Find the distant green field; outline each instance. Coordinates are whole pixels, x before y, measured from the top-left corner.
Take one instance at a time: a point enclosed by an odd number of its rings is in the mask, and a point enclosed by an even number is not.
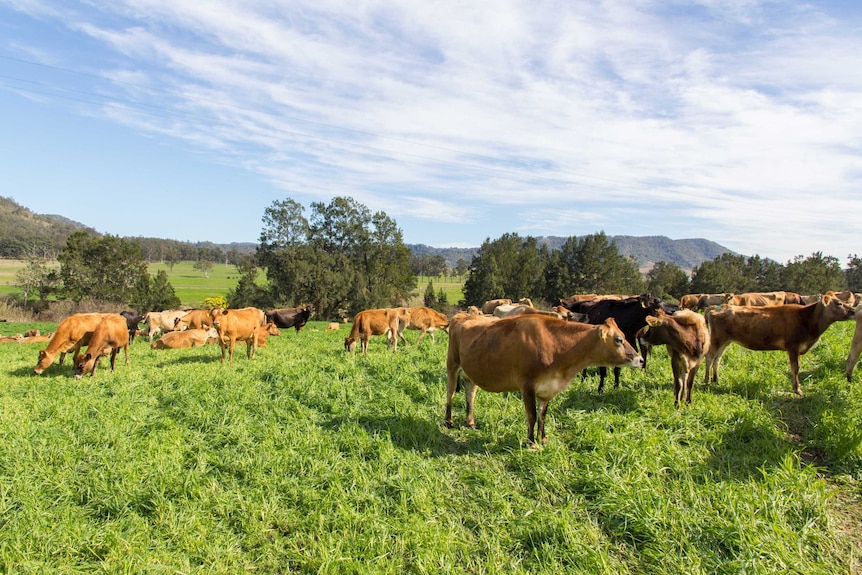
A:
[[[183,305],[196,306],[208,297],[224,296],[235,287],[240,278],[234,265],[214,264],[207,277],[193,268],[195,262],[179,262],[170,269],[165,263],[148,264],[148,272],[153,275],[162,270],[166,271],[170,282]],[[419,299],[423,295],[429,280],[433,282],[435,293],[441,290],[445,293],[449,304],[456,304],[463,296],[463,283],[460,279],[447,277],[431,278],[421,275],[417,281],[416,295]],[[15,286],[17,271],[26,266],[26,262],[19,260],[0,259],[0,295],[18,293],[22,291]],[[265,281],[265,275],[261,273],[258,280]]]

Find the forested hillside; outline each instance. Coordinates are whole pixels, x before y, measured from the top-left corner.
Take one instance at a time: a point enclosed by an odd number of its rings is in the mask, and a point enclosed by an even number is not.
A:
[[[77,229],[86,229],[98,234],[94,229],[59,215],[43,215],[33,213],[10,198],[0,197],[0,257],[22,259],[35,252],[39,256],[53,258],[65,247],[66,238]],[[733,252],[714,242],[700,238],[675,240],[662,236],[637,237],[633,236],[608,236],[624,257],[633,256],[642,270],[650,269],[654,263],[661,261],[672,263],[688,271],[723,254]],[[140,243],[146,261],[194,261],[200,259],[217,259],[212,254],[249,254],[256,252],[257,244],[246,243],[217,244],[210,242],[183,242],[171,239],[142,237],[127,238]],[[406,244],[414,255],[443,256],[449,268],[455,268],[460,259],[469,264],[480,248],[441,248],[418,244]],[[556,236],[540,236],[537,241],[553,250],[558,249],[568,238]]]

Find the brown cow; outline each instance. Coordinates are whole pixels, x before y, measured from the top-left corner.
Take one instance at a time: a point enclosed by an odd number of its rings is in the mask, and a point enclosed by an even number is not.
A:
[[[784,305],[786,298],[786,292],[782,291],[774,291],[772,292],[751,292],[730,296],[726,302],[728,305],[741,306],[767,306]]]
[[[703,294],[686,294],[681,297],[679,303],[681,309],[697,310],[698,303],[700,298]]]
[[[340,324],[337,322],[332,322],[328,323],[325,329],[325,331],[336,331],[340,329]]]
[[[495,308],[501,305],[508,304],[512,304],[512,300],[509,298],[499,298],[486,301],[483,305],[481,309],[482,313],[487,314],[492,314]]]
[[[677,408],[681,400],[691,404],[691,393],[697,372],[704,357],[709,348],[709,333],[704,316],[690,310],[681,310],[669,315],[659,309],[655,316],[650,315],[646,317],[647,326],[639,336],[639,340],[643,354],[643,342],[650,346],[659,345],[666,345],[670,358],[674,381],[674,404]]]
[[[710,332],[710,346],[706,360],[706,381],[718,381],[720,359],[726,348],[732,341],[749,349],[758,351],[781,350],[788,352],[792,376],[792,385],[794,393],[802,395],[799,383],[799,357],[809,350],[832,323],[854,318],[854,309],[836,297],[826,294],[821,301],[804,306],[796,304],[763,307],[751,306],[733,306],[709,309],[706,317]]]
[[[218,333],[216,329],[211,327],[207,329],[199,328],[195,328],[179,331],[168,332],[151,344],[151,349],[182,349],[198,347],[211,343],[218,343]]]
[[[856,296],[854,292],[850,290],[845,290],[840,292],[829,291],[825,293],[832,295],[837,298],[851,306],[855,306],[856,302]]]
[[[18,342],[24,338],[24,336],[21,332],[13,336],[0,336],[0,343],[14,343]]]
[[[723,294],[702,294],[698,302],[696,310],[699,311],[703,311],[708,307],[721,305],[727,303],[727,301],[733,297],[733,294],[729,293],[725,293]]]
[[[245,341],[247,346],[247,356],[250,360],[256,355],[257,345],[256,328],[265,324],[265,315],[263,310],[253,307],[247,307],[239,309],[230,309],[214,308],[211,312],[213,324],[218,333],[221,350],[221,363],[224,363],[226,349],[229,353],[229,363],[232,364],[232,357],[236,341]]]
[[[196,329],[207,329],[212,327],[212,317],[209,309],[195,309],[189,311],[183,315],[175,318],[173,330]]]
[[[266,341],[271,334],[276,336],[281,335],[279,328],[273,322],[269,322],[264,325],[260,326],[256,329],[257,347],[266,347]]]
[[[570,322],[542,315],[525,315],[502,319],[486,319],[458,313],[451,322],[447,363],[447,382],[446,425],[452,428],[452,401],[461,374],[465,377],[466,425],[476,428],[473,407],[477,386],[489,392],[520,391],[525,408],[527,423],[527,439],[531,447],[535,446],[534,428],[537,424],[540,441],[545,442],[545,417],[549,403],[557,394],[566,389],[574,376],[586,367],[594,365],[615,366],[626,365],[640,367],[643,361],[611,318],[599,326]]]
[[[143,323],[147,324],[146,334],[149,338],[152,343],[154,335],[162,332],[166,333],[175,330],[175,320],[179,317],[183,316],[188,312],[180,310],[171,310],[159,312],[148,312],[144,317]]]
[[[372,335],[386,335],[387,341],[393,343],[393,352],[397,352],[398,334],[404,330],[409,320],[409,313],[406,308],[382,308],[362,311],[356,314],[349,336],[345,338],[345,350],[353,353],[357,341],[360,342],[362,353],[367,354],[368,341]]]
[[[409,313],[409,319],[406,325],[406,329],[419,330],[421,331],[416,343],[418,344],[427,332],[434,342],[434,331],[439,330],[448,331],[449,319],[445,314],[427,307],[414,307],[412,308],[407,308]]]
[[[16,339],[17,343],[24,344],[36,343],[45,342],[49,342],[55,333],[52,332],[44,335],[27,336]]]
[[[852,375],[856,364],[862,351],[862,304],[855,310],[855,318],[856,324],[847,359],[846,360],[846,378],[849,383],[852,379]]]
[[[101,359],[106,353],[110,347],[110,361],[111,371],[114,371],[116,355],[121,347],[125,352],[125,364],[129,364],[128,350],[129,346],[129,334],[126,319],[118,314],[107,314],[96,327],[92,334],[87,350],[81,354],[74,357],[74,368],[73,372],[76,379],[80,378],[85,373],[89,373],[92,378]]]
[[[110,314],[98,313],[88,313],[84,314],[75,314],[66,318],[60,322],[46,349],[39,351],[38,361],[33,373],[39,375],[52,364],[57,354],[60,354],[59,366],[63,364],[66,353],[76,353],[84,345],[88,345],[90,337],[103,318]]]

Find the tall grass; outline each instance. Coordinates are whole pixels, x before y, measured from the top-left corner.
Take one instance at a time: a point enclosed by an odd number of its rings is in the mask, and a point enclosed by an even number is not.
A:
[[[727,350],[720,383],[695,387],[692,405],[674,409],[668,357],[659,348],[646,372],[624,370],[622,387],[597,394],[597,374],[578,379],[549,406],[547,447],[537,452],[526,448],[523,406],[517,394],[477,394],[477,430],[463,428],[463,393],[456,397],[455,429],[444,427],[446,335],[389,352],[381,338],[372,338],[367,356],[342,352],[345,331],[323,332],[323,322],[312,322],[301,332],[272,337],[254,360],[236,353],[233,365],[220,365],[217,346],[175,351],[152,351],[144,338],[134,342],[128,367],[119,361],[113,374],[104,362],[93,377],[73,380],[68,364],[33,376],[38,346],[0,345],[0,570],[5,573],[53,572],[160,573],[837,573],[858,572],[860,447],[857,428],[862,410],[858,381],[843,382],[843,361],[853,324],[836,324],[801,362],[806,397],[791,396],[786,354]],[[20,331],[24,326],[0,324],[0,334]]]

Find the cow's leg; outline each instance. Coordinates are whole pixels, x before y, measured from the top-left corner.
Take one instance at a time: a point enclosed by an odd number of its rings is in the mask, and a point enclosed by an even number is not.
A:
[[[846,360],[846,378],[849,383],[852,379],[853,372],[861,352],[862,354],[862,323],[857,323],[851,344],[849,353]]]
[[[61,352],[58,364],[58,367],[63,365],[64,360],[66,355],[66,352]]]
[[[607,369],[604,365],[599,367],[600,382],[598,388],[598,393],[603,393],[604,387],[605,379],[607,375]]]
[[[125,358],[125,364],[128,365],[129,365],[129,356],[128,352],[129,348],[129,344],[128,344],[124,346]]]
[[[466,425],[473,429],[479,428],[476,424],[474,414],[474,403],[478,387],[469,379],[465,377],[465,382],[464,386],[465,392],[466,416]]]
[[[802,391],[799,382],[799,354],[795,351],[788,351],[788,354],[790,362],[792,381],[793,391],[797,396],[802,396]]]
[[[613,368],[614,376],[614,387],[615,389],[619,387],[620,381],[621,368],[619,367],[615,367]]]
[[[113,348],[111,349],[110,360],[110,367],[112,372],[114,371],[115,365],[115,359],[118,353],[119,349],[120,348]]]
[[[522,389],[522,398],[526,414],[527,430],[527,438],[529,446],[532,448],[536,448],[535,441],[534,430],[537,417],[537,410],[535,390],[527,384]]]
[[[447,365],[447,393],[446,404],[445,423],[448,428],[453,428],[452,413],[452,408],[453,398],[458,386],[459,368],[455,362],[451,365]]]
[[[717,383],[719,378],[719,371],[720,361],[726,349],[730,342],[726,342],[718,343],[712,342],[706,357],[706,367],[705,382],[708,386],[709,383]]]
[[[545,444],[547,441],[545,433],[545,419],[547,411],[549,404],[549,400],[539,400],[538,405],[538,434],[540,438],[541,443]]]

